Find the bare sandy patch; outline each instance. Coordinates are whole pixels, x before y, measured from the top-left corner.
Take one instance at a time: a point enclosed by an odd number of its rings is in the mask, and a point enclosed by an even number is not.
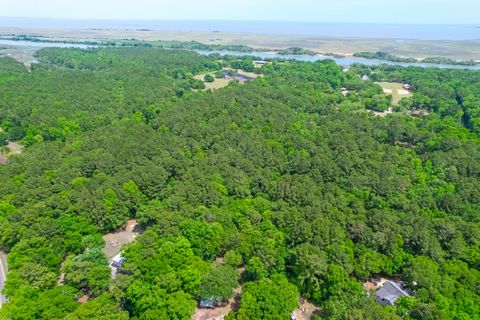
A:
[[[7,141],[7,145],[1,147],[0,150],[0,165],[3,164],[7,164],[10,156],[14,156],[20,154],[23,150],[24,146],[20,144],[12,141]]]
[[[193,316],[192,315],[192,320],[222,320],[232,311],[237,311],[239,307],[242,289],[239,285],[234,291],[235,293],[234,297],[225,304],[221,306],[217,307],[213,309],[209,309],[201,308],[197,307]]]
[[[392,107],[391,107],[385,111],[381,112],[375,111],[369,111],[373,114],[378,117],[386,117],[388,115],[393,113],[394,112]]]
[[[121,229],[115,232],[109,233],[103,236],[105,242],[105,246],[103,249],[103,251],[110,260],[120,252],[123,245],[133,242],[140,233],[141,235],[141,231],[136,220],[129,220],[125,226]]]
[[[21,145],[15,142],[9,141],[6,147],[7,147],[9,151],[8,152],[7,154],[11,155],[15,155],[20,154],[23,150],[23,145]]]
[[[389,89],[383,88],[384,93],[388,94],[392,94],[393,90],[391,89]]]
[[[293,314],[294,314],[297,320],[309,320],[313,318],[313,316],[317,315],[320,313],[321,309],[313,304],[305,300],[302,300],[298,309],[294,310]]]
[[[407,96],[411,95],[410,91],[409,91],[405,89],[397,89],[397,94],[401,96]]]

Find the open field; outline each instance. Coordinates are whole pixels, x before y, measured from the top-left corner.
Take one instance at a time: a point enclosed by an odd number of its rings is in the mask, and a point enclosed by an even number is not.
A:
[[[381,86],[384,91],[385,94],[388,94],[392,96],[392,101],[393,105],[398,105],[399,101],[403,98],[408,97],[412,95],[410,91],[404,89],[402,83],[379,82],[378,82],[377,84]]]
[[[229,83],[234,80],[234,77],[225,77],[221,79],[216,78],[213,73],[209,72],[211,73],[207,73],[199,74],[194,76],[194,79],[204,82],[205,86],[205,90],[212,89],[219,89],[228,86]],[[243,70],[238,69],[240,70],[234,70],[238,75],[246,77],[251,79],[255,79],[262,75],[257,74],[252,72],[248,72]],[[215,80],[212,82],[208,82],[204,81],[204,77],[208,74],[209,74],[213,76]],[[232,71],[233,69],[229,67],[226,67],[222,69],[225,71]]]
[[[167,31],[153,30],[149,31],[106,29],[44,29],[0,27],[0,34],[22,34],[32,36],[42,36],[52,40],[65,40],[88,41],[116,39],[159,40],[170,40],[189,41],[193,40],[209,44],[242,44],[257,48],[276,49],[284,49],[288,47],[299,47],[323,53],[335,53],[350,56],[355,52],[366,51],[385,51],[398,56],[421,58],[438,56],[461,60],[469,59],[480,60],[480,41],[424,40],[404,40],[372,38],[331,37],[319,36],[291,35],[263,34],[224,32],[201,32]]]
[[[204,89],[219,89],[228,86],[231,80],[223,79],[218,79],[214,77],[215,78],[214,82],[206,82],[205,83],[204,78],[208,73],[204,73],[206,74],[200,74],[193,77],[196,79],[204,82],[206,88]]]
[[[262,76],[262,75],[251,72],[249,72],[242,70],[236,70],[238,74],[249,78],[255,79]],[[229,69],[227,68],[226,68],[227,70]]]

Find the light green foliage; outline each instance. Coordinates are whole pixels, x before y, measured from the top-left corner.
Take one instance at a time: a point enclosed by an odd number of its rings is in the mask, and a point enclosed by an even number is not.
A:
[[[288,282],[284,277],[277,276],[270,279],[263,279],[257,282],[247,282],[244,286],[241,303],[237,318],[238,320],[257,319],[271,319],[273,320],[288,319],[293,311],[298,305],[298,298],[299,294],[297,288]]]
[[[262,261],[259,257],[252,257],[248,262],[245,267],[246,274],[246,278],[250,280],[250,281],[254,281],[262,279],[267,277],[268,275],[268,271],[266,267]]]
[[[229,250],[231,251],[226,252],[224,256],[225,264],[229,265],[233,267],[239,267],[242,263],[242,257],[238,252],[234,250]]]
[[[120,311],[114,302],[108,294],[103,294],[96,298],[90,300],[85,303],[80,305],[76,310],[68,315],[64,320],[128,320],[129,318],[128,312],[124,311]]]
[[[57,320],[62,319],[77,308],[78,304],[74,299],[77,292],[75,289],[67,286],[61,286],[43,291],[28,287],[24,288],[17,293],[13,302],[3,305],[0,311],[0,319],[23,320]]]
[[[189,319],[193,313],[196,303],[192,300],[190,295],[182,291],[178,291],[167,294],[166,290],[140,282],[134,282],[128,289],[126,299],[132,306],[132,311],[139,319],[152,320],[156,319],[175,320],[185,320]]]
[[[129,270],[142,280],[148,283],[155,283],[161,288],[171,292],[182,290],[193,296],[197,296],[201,281],[201,275],[208,270],[208,264],[199,257],[195,256],[190,244],[186,238],[170,238],[162,239],[152,232],[147,232],[142,236],[141,241],[129,247],[124,254],[127,260],[125,264],[125,269]]]
[[[211,224],[200,221],[190,220],[185,220],[180,225],[181,232],[190,242],[195,253],[200,256],[208,260],[214,258],[219,253],[224,234],[223,227],[218,223],[213,223]]]
[[[200,289],[200,295],[199,293],[201,299],[211,300],[219,302],[225,301],[233,297],[234,293],[233,291],[237,285],[237,283],[239,276],[238,272],[232,267],[227,265],[216,265],[207,274],[202,280],[202,283]]]
[[[65,261],[63,269],[65,273],[65,283],[75,287],[80,290],[86,290],[93,295],[98,295],[107,290],[111,274],[107,259],[106,257],[100,249],[93,249],[87,248],[84,253],[69,258]]]

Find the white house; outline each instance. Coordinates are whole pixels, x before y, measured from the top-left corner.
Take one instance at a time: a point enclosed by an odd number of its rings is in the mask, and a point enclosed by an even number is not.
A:
[[[121,252],[117,254],[117,255],[112,258],[112,262],[111,265],[116,268],[119,269],[122,267],[125,260],[125,258],[123,257]]]

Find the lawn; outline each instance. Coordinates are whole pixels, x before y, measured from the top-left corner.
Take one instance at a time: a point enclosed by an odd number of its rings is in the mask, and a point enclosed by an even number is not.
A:
[[[204,78],[206,74],[200,74],[193,77],[196,79],[204,82],[206,87],[206,89],[219,89],[227,86],[231,80],[221,79],[219,79],[215,78],[214,82],[205,82],[204,79]]]
[[[380,85],[383,89],[384,93],[392,96],[392,99],[393,105],[398,105],[399,101],[403,98],[405,98],[411,96],[412,94],[409,90],[405,90],[402,83],[384,82],[377,82],[376,84]]]

